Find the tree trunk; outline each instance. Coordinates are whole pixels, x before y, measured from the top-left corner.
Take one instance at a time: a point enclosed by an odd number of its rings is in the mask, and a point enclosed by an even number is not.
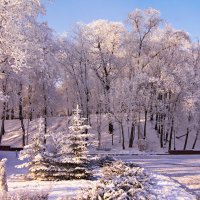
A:
[[[129,141],[129,148],[132,148],[133,147],[133,143],[135,134],[135,127],[134,123],[132,123],[130,136]]]
[[[138,141],[140,138],[141,133],[140,126],[140,113],[139,111],[139,116],[138,129]]]
[[[98,130],[98,147],[102,146],[101,145],[101,133],[99,129]]]
[[[176,131],[174,131],[174,150],[176,150]]]
[[[124,124],[120,123],[122,134],[122,145],[123,151],[125,148],[125,141],[124,132],[123,125]]]
[[[192,149],[194,149],[198,138],[199,132],[200,131],[197,131],[195,139],[193,144]]]
[[[185,141],[183,150],[186,150],[188,140],[189,132],[189,128],[187,128],[187,131]]]
[[[13,107],[11,110],[11,120],[15,118],[14,109]]]
[[[21,124],[22,132],[22,146],[25,146],[25,134],[26,136],[24,123],[23,112],[22,97],[22,85],[20,82],[20,90],[18,94],[19,96],[19,119]]]
[[[5,118],[6,106],[6,102],[3,103],[3,109],[2,116],[1,120],[2,118],[1,129],[1,138],[5,133]],[[1,141],[1,140],[0,139],[0,141]]]
[[[148,113],[146,109],[145,111],[145,115],[144,128],[144,139],[146,139],[146,135],[147,121],[147,115]]]
[[[27,126],[26,139],[26,145],[28,145],[29,141],[28,142],[29,139],[29,135],[28,137],[29,131],[29,127],[30,119],[28,119]]]
[[[6,120],[9,120],[9,114],[8,101],[6,104],[6,109],[5,116]]]
[[[174,126],[174,120],[172,118],[172,121],[170,133],[169,143],[169,147],[168,150],[171,150],[172,143],[172,139]]]
[[[33,117],[32,108],[32,104],[31,100],[32,92],[32,86],[29,85],[28,91],[28,95],[29,107],[29,118],[31,122]]]
[[[163,125],[161,125],[161,129],[160,138],[160,147],[163,148],[163,130],[162,132],[163,128]]]
[[[3,108],[1,120],[2,120],[1,125],[0,141],[1,144],[2,137],[5,133],[5,122],[6,108],[6,103],[4,100],[3,104]],[[2,92],[3,90],[3,95],[6,95],[7,83],[7,78],[5,81],[5,84],[3,80]]]
[[[43,85],[44,99],[44,128],[45,138],[44,136],[45,140],[44,138],[44,144],[46,144],[46,140],[47,126],[47,98],[45,84],[43,81]]]
[[[121,126],[119,126],[119,143],[121,143],[122,137],[122,132],[121,134],[122,130],[121,132]]]
[[[109,128],[108,128],[109,130],[109,134],[111,134],[112,140],[112,145],[114,145],[114,133],[113,132],[114,130],[112,122],[109,122]]]
[[[156,113],[156,117],[155,130],[158,130],[158,113]]]

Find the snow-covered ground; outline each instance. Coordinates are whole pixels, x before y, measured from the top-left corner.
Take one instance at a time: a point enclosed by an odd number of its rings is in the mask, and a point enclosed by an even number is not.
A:
[[[111,136],[108,132],[108,125],[107,118],[103,116],[101,129],[102,133],[101,137],[102,139],[102,145],[103,149],[106,148],[110,151],[105,152],[94,149],[92,149],[92,152],[97,153],[108,153],[112,154],[116,153],[129,154],[129,153],[134,154],[142,154],[138,149],[137,140],[138,136],[136,130],[135,140],[133,144],[133,148],[128,148],[128,139],[129,137],[127,127],[124,127],[125,139],[125,145],[126,149],[122,151],[122,147],[119,125],[114,122],[114,145],[111,144]],[[5,127],[6,133],[3,137],[2,142],[3,145],[9,145],[14,147],[18,147],[22,146],[22,132],[19,120],[5,120]],[[151,122],[147,122],[147,134],[148,148],[147,152],[155,154],[156,153],[168,153],[168,144],[164,148],[160,148],[160,140],[157,133],[154,128],[154,124]],[[69,118],[65,117],[53,117],[48,119],[48,131],[55,133],[62,131],[68,132]],[[38,131],[38,119],[34,119],[36,120],[31,121],[28,128],[29,132],[28,137],[28,141],[31,141],[31,136]],[[97,140],[96,116],[92,116],[91,119],[92,127],[89,132],[93,134],[93,140]],[[176,139],[176,150],[182,150],[184,145],[185,138]],[[196,134],[191,132],[188,141],[187,149],[191,149]],[[196,144],[196,150],[200,150],[200,137],[199,137]],[[26,129],[27,131],[27,120],[24,120]]]
[[[91,152],[96,154],[108,154],[112,155],[121,154],[125,155],[115,157],[127,161],[135,162],[151,172],[155,172],[157,174],[152,174],[152,180],[154,183],[150,189],[159,195],[160,199],[179,200],[196,199],[194,194],[200,196],[200,157],[196,155],[181,156],[177,155],[148,155],[157,153],[164,154],[167,152],[167,148],[161,149],[159,146],[159,140],[152,124],[148,122],[148,132],[147,134],[149,142],[149,147],[148,152],[139,152],[136,141],[133,148],[127,148],[128,144],[128,134],[125,130],[126,149],[122,151],[121,143],[119,143],[120,138],[119,133],[119,129],[115,125],[114,146],[111,145],[111,136],[106,132],[107,128],[106,125],[102,127],[102,146],[111,150],[107,151],[98,151],[94,148]],[[17,154],[14,152],[4,152],[0,151],[0,159],[5,157],[8,158],[7,166],[8,180],[8,185],[10,191],[31,189],[29,190],[45,190],[50,191],[50,199],[56,199],[57,197],[68,196],[75,196],[77,192],[80,192],[80,188],[85,188],[94,184],[97,181],[91,181],[81,180],[53,182],[41,181],[24,181],[21,176],[28,171],[24,169],[16,169],[14,166],[22,162],[17,159]],[[22,134],[19,120],[8,120],[6,123],[6,133],[3,137],[2,144],[20,147],[22,142]],[[66,117],[60,117],[58,118],[52,118],[48,119],[48,130],[56,133],[60,131],[67,130],[68,120]],[[38,120],[35,120],[30,123],[28,140],[30,141],[31,136],[38,131]],[[93,123],[93,127],[90,131],[94,134],[94,141],[97,137],[95,130],[95,123]],[[184,141],[177,141],[177,146],[181,147]],[[197,140],[197,147],[199,146],[200,140]],[[190,147],[193,141],[191,140],[189,144]],[[141,154],[139,155],[130,155],[132,154]],[[103,124],[107,124],[104,121]]]
[[[128,156],[122,155],[124,156],[116,156],[116,158],[121,159],[127,162],[133,162],[153,172],[160,174],[162,174],[169,177],[180,184],[185,189],[189,192],[193,194],[196,194],[199,198],[200,196],[200,156],[198,155],[136,155],[126,155]]]
[[[139,164],[148,169],[167,175],[173,171],[173,168],[176,172],[180,166],[180,172],[184,166],[185,168],[185,176],[179,177],[185,181],[186,185],[181,185],[177,182],[165,176],[157,174],[152,174],[150,171],[152,184],[151,184],[149,189],[155,194],[158,195],[158,200],[193,200],[197,199],[195,195],[190,191],[188,189],[191,182],[188,178],[192,173],[192,171],[193,167],[197,167],[193,171],[196,175],[195,177],[200,176],[199,172],[200,162],[200,158],[197,156],[188,157],[174,156],[167,157],[161,156],[143,156],[138,156],[132,157],[128,156],[118,157],[119,158],[128,161],[133,161]],[[47,181],[26,181],[22,179],[23,174],[27,171],[23,169],[17,169],[13,166],[22,162],[18,160],[15,152],[0,152],[0,159],[5,157],[8,159],[7,166],[8,183],[9,191],[24,190],[28,189],[34,191],[42,190],[50,192],[49,199],[52,200],[62,197],[66,196],[71,197],[75,197],[78,192],[81,193],[81,188],[86,188],[96,184],[96,180],[92,181],[84,180],[62,181],[53,182]],[[168,167],[172,170],[167,172],[166,170]],[[175,175],[171,177],[174,179]],[[176,174],[178,175],[178,171]]]

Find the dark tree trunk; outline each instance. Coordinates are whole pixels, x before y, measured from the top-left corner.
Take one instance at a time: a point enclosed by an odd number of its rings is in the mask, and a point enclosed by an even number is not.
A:
[[[4,100],[3,105],[3,109],[1,119],[1,131],[0,138],[0,142],[1,144],[2,137],[5,133],[5,124],[6,110],[6,103]],[[4,81],[3,80],[3,85],[2,88],[3,86],[2,90],[3,88],[2,92],[3,90],[3,95],[6,95],[7,82],[7,78],[4,83]]]
[[[0,141],[1,144],[2,137],[5,133],[5,122],[6,108],[6,102],[3,102],[3,109],[1,119],[2,120],[1,125]],[[3,82],[3,95],[6,95],[7,82],[7,78],[4,84]]]
[[[131,126],[131,131],[129,141],[129,148],[132,148],[133,147],[133,143],[135,134],[135,126],[133,122]]]
[[[200,131],[197,131],[195,139],[193,144],[192,149],[194,149],[198,138],[199,132]]]
[[[162,132],[163,128],[163,125],[161,125],[161,129],[160,138],[160,147],[163,148],[163,130]]]
[[[164,117],[161,113],[160,118],[160,147],[163,148],[164,147],[163,143],[164,139]]]
[[[11,120],[15,118],[14,109],[13,107],[11,110]]]
[[[170,132],[169,145],[168,151],[169,150],[171,150],[172,143],[172,139],[174,128],[174,120],[172,118],[172,123]]]
[[[2,118],[1,127],[1,134],[0,139],[3,139],[2,138],[2,137],[5,133],[5,118],[6,106],[6,102],[3,103],[3,109],[2,116],[1,120]],[[0,140],[0,141],[1,141],[2,140]]]
[[[109,122],[109,128],[108,126],[109,132],[110,135],[111,133],[112,141],[112,145],[114,145],[114,130],[112,122]]]
[[[6,120],[9,120],[9,112],[8,103],[6,103],[6,110],[5,114]]]
[[[158,113],[156,113],[156,117],[155,130],[158,130]]]
[[[176,131],[174,131],[174,150],[176,150]]]
[[[102,146],[101,145],[101,133],[99,129],[98,131],[98,147]]]
[[[188,140],[189,132],[189,128],[187,128],[187,131],[185,141],[183,150],[186,150]]]
[[[123,151],[125,148],[125,141],[124,132],[123,125],[124,124],[120,123],[122,134],[122,145]]]
[[[138,141],[140,138],[141,133],[140,120],[140,113],[139,111],[139,116],[138,129]]]
[[[2,137],[5,133],[5,119],[2,119],[1,128],[0,140],[0,144],[2,140]]]
[[[144,128],[144,139],[146,139],[146,135],[147,123],[147,115],[148,113],[146,109],[145,111],[145,115]]]
[[[43,81],[43,85],[44,99],[44,112],[43,110],[44,118],[44,133],[45,135],[44,140],[44,144],[46,144],[46,140],[47,126],[47,98],[45,84]]]
[[[121,143],[122,138],[122,134],[121,127],[119,124],[119,143]]]
[[[19,119],[21,124],[22,132],[22,146],[25,146],[25,133],[26,135],[25,131],[24,120],[23,116],[23,112],[22,97],[22,85],[20,82],[20,90],[18,94],[19,96]]]
[[[169,131],[170,130],[167,130],[165,136],[165,143],[164,144],[166,145],[168,141]]]
[[[150,121],[153,121],[154,119],[154,115],[152,113],[150,116]]]
[[[158,114],[158,134],[162,133],[161,132],[161,116],[162,115]]]
[[[32,104],[31,100],[32,92],[32,86],[29,85],[28,91],[28,95],[29,107],[29,118],[31,122],[33,117],[32,108]]]

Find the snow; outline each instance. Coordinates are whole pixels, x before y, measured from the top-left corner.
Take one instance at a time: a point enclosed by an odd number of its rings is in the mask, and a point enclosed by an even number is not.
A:
[[[90,150],[91,153],[114,154],[118,153],[123,154],[143,154],[147,153],[156,154],[166,154],[168,151],[168,145],[164,148],[160,148],[159,140],[158,135],[154,129],[154,125],[150,122],[147,123],[147,128],[148,132],[147,133],[148,149],[145,153],[138,150],[137,140],[134,141],[133,148],[128,148],[128,138],[129,138],[128,134],[127,127],[124,128],[125,136],[125,143],[126,149],[122,151],[122,144],[118,141],[120,141],[120,133],[119,135],[120,130],[117,124],[114,123],[114,145],[111,144],[111,136],[108,132],[107,122],[107,118],[103,116],[102,123],[102,137],[101,135],[102,141],[102,145],[103,149],[107,149],[110,151],[104,151],[93,149]],[[22,144],[22,133],[20,124],[20,120],[5,120],[5,127],[6,133],[3,137],[2,141],[2,145],[9,145],[15,147],[20,147]],[[47,119],[48,125],[48,132],[58,133],[67,130],[69,119],[68,117],[52,117]],[[29,133],[29,142],[31,139],[32,135],[38,132],[38,125],[39,119],[35,119],[30,122]],[[89,132],[93,135],[92,139],[97,141],[96,122],[96,116],[91,116],[91,128]],[[182,150],[184,143],[184,137],[176,141],[176,146],[177,150]],[[200,140],[200,136],[197,141],[195,151],[199,149]],[[189,150],[192,146],[193,140],[189,140],[187,146]],[[195,137],[191,131],[190,138]],[[25,121],[25,127],[27,127],[27,120],[23,120]]]
[[[186,190],[198,196],[200,196],[200,156],[198,155],[125,155],[121,156],[115,156],[115,158],[120,159],[127,162],[132,162],[137,164],[143,167],[148,170],[157,174],[161,174],[169,177],[182,186]]]
[[[170,199],[180,199],[179,196],[188,199],[195,199],[195,197],[191,197],[191,193],[200,196],[200,159],[198,155],[183,156],[177,155],[148,155],[151,154],[166,154],[166,149],[159,149],[159,141],[156,132],[152,129],[152,124],[148,121],[148,130],[147,137],[149,134],[149,151],[145,152],[138,151],[137,144],[135,141],[133,148],[128,148],[123,151],[119,140],[118,127],[115,125],[114,146],[111,145],[111,136],[106,131],[107,129],[105,119],[104,120],[102,129],[102,147],[111,149],[107,151],[92,149],[91,148],[90,153],[94,154],[113,155],[117,158],[125,161],[132,162],[140,165],[151,172],[158,173],[151,176],[155,183],[151,189],[156,193],[158,193],[161,198]],[[22,162],[18,160],[18,153],[14,152],[0,152],[0,158],[8,158],[7,164],[8,186],[10,191],[29,189],[34,190],[41,190],[50,191],[49,199],[55,199],[58,197],[73,196],[78,192],[80,192],[80,188],[86,188],[89,186],[94,185],[96,181],[80,180],[54,182],[42,181],[23,181],[23,174],[27,173],[27,169],[18,169],[13,166],[18,165]],[[6,120],[6,133],[3,137],[2,145],[21,146],[21,139],[20,120]],[[56,118],[48,118],[48,130],[56,133],[65,130],[69,119],[65,117],[58,117]],[[37,119],[30,122],[29,133],[29,141],[31,136],[37,132],[38,121]],[[95,135],[94,139],[96,138],[94,130],[92,128],[90,132]],[[128,138],[126,134],[126,145],[127,147]],[[95,122],[92,122],[92,127],[95,127]],[[165,195],[173,195],[173,198]],[[181,146],[178,140],[177,145]]]
[[[49,199],[51,200],[55,200],[58,198],[67,196],[69,197],[73,197],[81,191],[80,189],[90,187],[93,185],[95,185],[97,180],[82,180],[60,181],[33,181],[23,180],[23,175],[27,171],[24,169],[18,169],[13,166],[22,162],[17,159],[15,152],[8,152],[0,152],[0,158],[8,158],[7,166],[8,184],[9,191],[24,190],[30,189],[31,191],[42,190],[50,192]],[[168,175],[165,167],[171,166],[171,170],[173,170],[173,165],[181,167],[181,165],[186,165],[187,169],[185,172],[186,178],[182,177],[186,183],[192,181],[187,179],[189,175],[190,177],[191,170],[190,166],[198,167],[200,162],[198,156],[186,157],[188,156],[152,156],[140,155],[135,157],[131,156],[123,156],[123,160],[132,161],[139,164],[148,169],[150,169],[155,172],[164,173],[162,174]],[[184,187],[177,182],[168,177],[158,174],[148,172],[153,183],[149,186],[152,193],[157,194],[160,200],[164,199],[169,200],[188,200],[186,199],[195,200],[196,198],[190,191],[186,191]],[[198,171],[196,171],[196,175],[200,174],[198,169]],[[157,169],[163,169],[162,172]],[[122,158],[122,156],[120,157],[117,158]],[[197,189],[200,190],[200,187]]]
[[[163,199],[168,200],[191,200],[196,199],[195,195],[193,195],[189,193],[187,193],[184,189],[180,187],[180,184],[176,183],[168,177],[161,175],[153,174],[151,177],[154,184],[149,188],[152,192],[158,195],[158,199],[161,200]]]

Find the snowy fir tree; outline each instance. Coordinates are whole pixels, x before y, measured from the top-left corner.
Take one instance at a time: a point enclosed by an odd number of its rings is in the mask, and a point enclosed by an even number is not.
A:
[[[44,123],[42,118],[40,118],[39,123],[39,131],[33,136],[30,144],[25,146],[23,151],[20,152],[19,160],[23,160],[26,159],[30,160],[17,167],[28,167],[29,171],[28,177],[33,179],[48,180],[57,180],[74,179],[87,178],[91,175],[88,170],[88,160],[89,162],[88,153],[88,149],[87,149],[89,145],[88,138],[91,134],[86,133],[86,129],[90,128],[90,126],[84,124],[85,118],[81,118],[81,112],[77,105],[77,107],[73,113],[71,125],[69,128],[69,132],[67,135],[65,130],[58,133],[49,132],[49,134],[44,135]]]
[[[89,147],[88,137],[91,135],[87,133],[87,129],[91,128],[90,127],[90,126],[84,123],[86,119],[81,117],[81,109],[80,111],[78,104],[75,110],[73,110],[73,114],[71,124],[71,126],[69,126],[68,143],[68,155],[65,160],[69,164],[70,168],[70,176],[76,178],[87,178],[90,174],[87,168],[89,160],[88,153],[88,145]]]
[[[39,129],[37,133],[33,135],[31,142],[31,143],[23,147],[25,148],[20,152],[19,157],[20,160],[26,160],[26,162],[22,164],[17,166],[19,168],[23,167],[27,167],[29,170],[29,177],[34,179],[37,178],[38,174],[42,169],[43,171],[45,161],[44,160],[45,149],[46,149],[45,143],[45,139],[43,131],[44,130],[43,119],[41,118],[40,117],[38,127]]]
[[[88,150],[87,148],[88,144],[88,140],[89,134],[85,131],[91,127],[89,125],[85,125],[84,122],[87,119],[81,117],[80,115],[81,111],[77,104],[77,108],[74,111],[71,125],[69,128],[70,133],[68,138],[69,140],[69,149],[71,157],[72,158],[70,158],[72,162],[82,163],[86,161],[87,161]]]
[[[64,179],[77,179],[90,178],[91,174],[88,169],[89,160],[88,153],[88,148],[90,144],[87,138],[91,135],[85,131],[91,127],[85,124],[86,118],[81,118],[81,111],[78,104],[76,108],[77,109],[73,110],[73,115],[71,121],[71,126],[69,126],[69,133],[66,134],[66,131],[64,130],[56,134],[52,132],[49,135],[47,139],[47,146],[45,154],[45,159],[51,165],[48,169],[48,179],[55,179],[59,180]]]

